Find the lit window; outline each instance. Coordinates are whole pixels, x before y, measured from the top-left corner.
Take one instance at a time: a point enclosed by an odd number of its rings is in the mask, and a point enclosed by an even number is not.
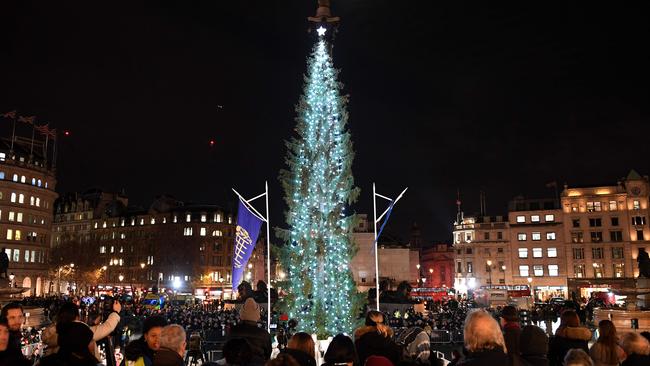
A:
[[[5,179],[5,174],[4,172],[0,172],[0,179],[3,180]]]
[[[7,233],[6,238],[8,240],[13,240],[13,230],[11,229],[7,229]]]
[[[638,200],[634,200],[633,203],[633,209],[638,210],[640,209],[640,201]]]
[[[546,235],[546,240],[556,240],[556,233],[554,232],[547,232]]]
[[[23,214],[22,212],[18,212],[16,215],[16,221],[19,222],[23,222]]]
[[[132,218],[131,221],[131,226],[135,226],[135,218]]]
[[[188,213],[186,215],[186,222],[190,222],[191,220],[191,215],[192,214]]]
[[[532,233],[531,237],[533,241],[540,241],[541,239],[541,233],[539,232],[532,232]]]
[[[6,153],[2,152],[4,153],[0,153],[0,161],[5,161],[6,159]]]
[[[21,240],[22,236],[21,230],[16,230],[14,235],[14,239],[17,240]]]
[[[103,221],[102,228],[106,228],[107,226],[107,225],[106,221]]]
[[[616,211],[617,209],[617,205],[616,201],[609,201],[609,210],[612,211]]]
[[[207,232],[207,229],[205,227],[201,227],[200,230],[200,236],[206,236]]]
[[[219,213],[218,212],[215,216],[215,222],[220,222],[218,223],[222,222],[222,215]]]
[[[177,215],[174,215],[173,218],[173,223],[177,223]]]
[[[125,225],[125,220],[123,219],[121,219],[120,226],[124,227]]]
[[[201,222],[206,222],[207,220],[207,215],[205,214],[201,214]]]
[[[527,265],[520,265],[519,268],[519,272],[520,276],[525,277],[529,276],[529,266]]]
[[[45,185],[46,190],[48,187],[48,183],[46,180]]]
[[[42,180],[40,179],[38,179],[37,184],[38,187],[41,187],[42,185]]]
[[[20,178],[21,183],[26,183],[26,178],[25,176],[21,176],[21,180]]]
[[[20,249],[14,249],[13,254],[13,261],[15,262],[19,262],[20,258]]]
[[[121,239],[125,239],[126,237],[125,233],[121,233],[120,236]]]
[[[26,263],[29,262],[30,256],[30,252],[29,250],[25,250],[24,255],[24,260]]]
[[[518,248],[519,258],[528,258],[528,249],[526,248]]]
[[[228,216],[228,224],[232,224],[232,216]]]
[[[31,179],[31,184],[34,185],[36,185],[36,179],[34,178]]]
[[[534,265],[534,276],[543,276],[543,266],[541,265]]]
[[[619,278],[625,277],[624,276],[624,264],[622,263],[614,263],[613,266],[614,277]]]
[[[18,203],[19,203],[23,204],[25,200],[25,198],[24,194],[20,193],[22,194],[19,194],[18,199]]]
[[[35,202],[35,198],[32,196],[30,196],[30,205],[33,206],[34,206]]]
[[[95,222],[94,224],[94,228],[97,229],[98,227],[98,222]]]
[[[527,235],[524,233],[518,233],[518,236],[517,234],[518,241],[526,241],[527,239]]]
[[[534,248],[532,249],[533,253],[533,257],[536,258],[542,258],[543,256],[543,252],[542,248]]]
[[[549,258],[553,258],[557,257],[557,249],[555,248],[547,248],[547,255]]]
[[[11,211],[10,210],[8,217],[8,221],[15,221],[15,213]]]
[[[34,263],[35,262],[36,252],[37,251],[32,250],[31,253],[31,257],[30,262]]]
[[[167,221],[166,217],[163,217],[162,223],[165,224],[167,223]]]
[[[110,248],[110,253],[114,253],[115,252],[115,248],[116,247],[112,246]]]
[[[103,254],[104,253],[106,253],[106,248],[105,246],[101,246],[99,252]]]
[[[140,221],[140,225],[144,225],[144,218],[141,218]]]
[[[531,218],[531,222],[540,222],[540,216],[538,215],[532,215]]]
[[[184,236],[192,236],[192,227],[185,227],[184,230]]]
[[[17,174],[13,174],[12,179],[14,182],[18,182],[18,176]]]
[[[150,221],[150,225],[151,223],[152,225],[156,223],[156,220],[153,216]]]
[[[555,264],[550,264],[552,265],[548,265],[548,275],[551,276],[558,276],[559,274],[559,266]]]
[[[35,205],[38,207],[40,207],[40,199],[38,196],[35,201]]]
[[[214,230],[212,233],[212,236],[223,236],[223,235],[222,231],[218,230]]]
[[[522,216],[517,216],[516,218],[516,222],[519,223],[525,223],[526,221],[526,220],[525,216],[521,215]]]
[[[11,195],[10,200],[13,204],[14,203],[16,202],[17,196],[15,192],[12,192]]]
[[[554,215],[552,214],[546,214],[545,217],[545,221],[548,222],[554,222]]]

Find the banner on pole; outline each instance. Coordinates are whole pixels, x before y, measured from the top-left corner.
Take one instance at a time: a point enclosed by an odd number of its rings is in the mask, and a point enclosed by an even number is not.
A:
[[[396,201],[391,201],[391,203],[388,209],[387,208],[386,216],[379,230],[371,248],[371,254],[374,254],[375,248],[382,233],[389,219],[392,212],[392,210]]]
[[[236,229],[235,244],[232,262],[232,284],[233,292],[237,292],[237,287],[242,281],[243,273],[255,247],[262,223],[262,220],[252,213],[240,198],[238,212],[238,216]]]

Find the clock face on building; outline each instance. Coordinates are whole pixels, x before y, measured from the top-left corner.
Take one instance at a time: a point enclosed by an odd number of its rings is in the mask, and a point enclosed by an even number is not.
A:
[[[640,195],[641,192],[641,188],[637,186],[633,187],[632,186],[631,191],[632,195],[636,196]]]

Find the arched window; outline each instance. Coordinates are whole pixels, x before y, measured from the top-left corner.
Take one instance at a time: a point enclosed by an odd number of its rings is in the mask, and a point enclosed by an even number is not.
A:
[[[23,195],[25,194],[20,193],[22,194],[19,194],[18,203],[22,203],[20,204],[24,203],[25,196]]]
[[[1,171],[0,172],[0,179],[4,180],[5,178],[5,172]]]
[[[38,187],[41,187],[42,185],[42,180],[40,179],[38,179],[37,184]]]
[[[48,183],[46,180],[45,185],[46,190],[48,187]]]
[[[31,183],[32,185],[36,185],[36,179],[34,178],[32,178]]]
[[[37,207],[40,207],[40,198],[37,197],[35,203]]]
[[[21,183],[26,183],[26,178],[24,175],[20,177],[22,178],[20,179]]]
[[[15,182],[18,182],[18,176],[17,174],[13,174],[12,180]]]
[[[17,193],[13,192],[12,191],[10,201],[13,203],[17,202],[16,201],[16,194]]]
[[[34,196],[30,196],[30,204],[32,207],[35,203],[35,199]]]

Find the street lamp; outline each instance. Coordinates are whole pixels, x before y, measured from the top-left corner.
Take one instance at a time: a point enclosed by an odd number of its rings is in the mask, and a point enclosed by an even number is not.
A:
[[[533,298],[533,302],[535,299],[535,295],[532,286],[532,281],[533,281],[532,277],[528,277],[527,280],[529,284],[530,293]]]
[[[422,277],[424,278],[421,279],[423,286],[424,288],[424,284],[426,283],[426,278]]]
[[[122,282],[124,278],[124,277],[121,273],[118,277],[119,281]]]
[[[491,260],[487,260],[488,269],[489,279],[489,287],[491,290],[492,286],[491,272],[492,266],[492,262]]]
[[[15,277],[14,273],[12,273],[14,272],[10,273],[9,277],[10,281],[10,287],[15,287],[14,281]]]
[[[416,267],[418,271],[417,278],[417,286],[420,287],[420,278],[422,277],[421,274],[420,270],[421,266],[419,263],[415,265],[417,266]]]
[[[501,269],[503,273],[504,281],[504,285],[506,285],[506,280],[505,282],[506,276],[506,272],[505,274],[506,267],[507,266],[503,265],[502,264]]]

